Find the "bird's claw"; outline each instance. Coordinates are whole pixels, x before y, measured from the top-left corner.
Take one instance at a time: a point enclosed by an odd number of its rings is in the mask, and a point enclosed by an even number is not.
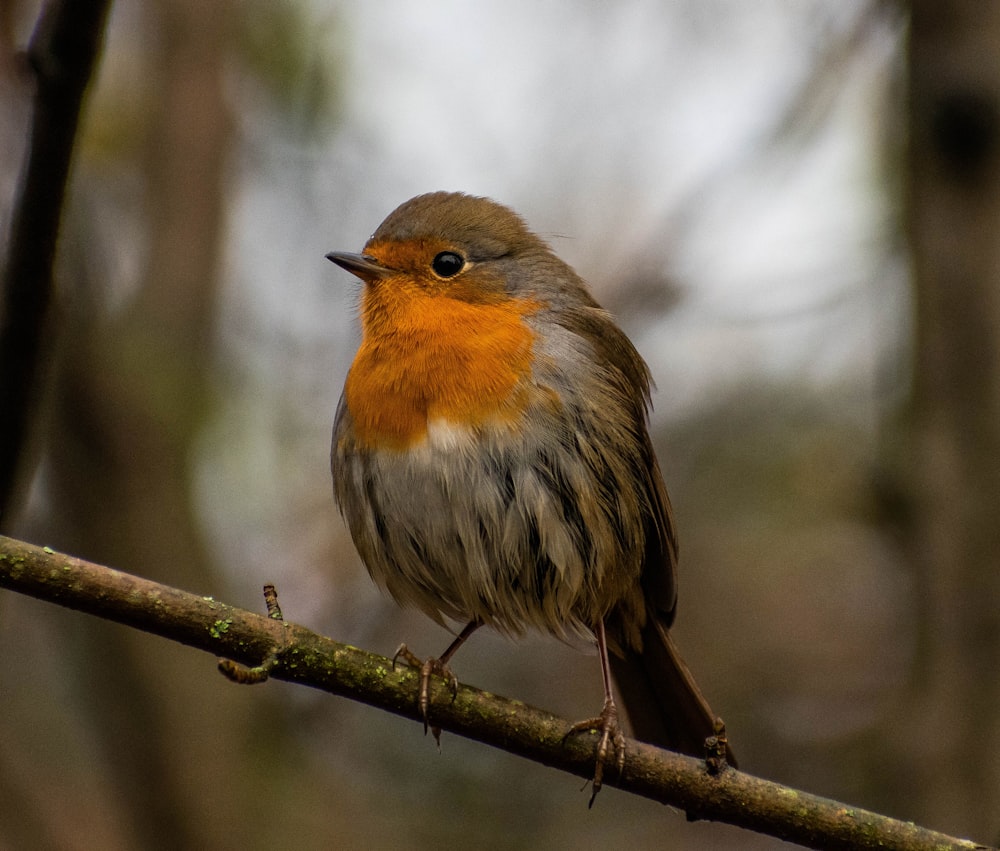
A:
[[[613,699],[607,699],[599,716],[574,723],[564,738],[580,732],[595,731],[600,734],[595,756],[595,771],[591,782],[592,792],[588,807],[592,807],[595,799],[602,787],[605,767],[613,750],[618,773],[620,777],[624,769],[626,746],[625,737],[618,720],[618,709]]]
[[[429,723],[430,691],[430,681],[432,676],[438,676],[448,681],[453,699],[457,696],[459,681],[449,667],[436,658],[422,660],[413,653],[405,644],[401,644],[392,657],[392,662],[394,669],[398,659],[402,659],[407,665],[420,671],[420,686],[418,698],[418,706],[424,722],[424,729],[425,735],[429,728],[440,748],[440,728]]]

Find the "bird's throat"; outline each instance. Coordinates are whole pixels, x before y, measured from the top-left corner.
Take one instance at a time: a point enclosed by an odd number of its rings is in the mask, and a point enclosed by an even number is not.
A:
[[[426,441],[429,423],[440,419],[454,426],[473,428],[497,421],[515,422],[525,407],[535,335],[523,320],[540,307],[536,302],[511,299],[489,304],[467,302],[438,294],[404,292],[380,286],[368,286],[362,303],[363,339],[345,384],[345,401],[353,420],[356,440],[371,449],[403,450]]]

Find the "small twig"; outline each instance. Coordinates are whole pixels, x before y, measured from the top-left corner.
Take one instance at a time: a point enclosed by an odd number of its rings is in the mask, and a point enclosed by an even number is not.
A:
[[[218,668],[221,673],[234,683],[248,685],[263,683],[269,678],[271,672],[278,663],[278,652],[272,651],[265,658],[260,665],[249,667],[225,658],[219,658],[218,663]]]
[[[266,609],[268,617],[275,620],[282,621],[283,617],[281,610],[278,603],[277,592],[275,586],[271,584],[264,584],[263,591]]]
[[[279,660],[279,651],[275,646],[266,656],[260,664],[252,667],[246,666],[227,658],[220,658],[218,662],[218,669],[222,674],[235,683],[248,685],[266,682]],[[282,613],[278,604],[276,587],[270,583],[263,586],[263,594],[268,617],[274,620],[283,621]]]
[[[714,723],[714,735],[705,740],[705,759],[707,768],[710,774],[717,775],[728,766],[727,757],[728,741],[725,724],[722,719],[717,717]]]

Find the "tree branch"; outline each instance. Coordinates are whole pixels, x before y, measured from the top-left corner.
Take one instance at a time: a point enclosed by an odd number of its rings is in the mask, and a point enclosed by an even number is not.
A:
[[[281,619],[274,600],[268,601],[268,617],[0,535],[0,586],[165,637],[253,668],[240,676],[245,681],[261,681],[268,675],[344,696],[419,721],[417,706],[418,673],[410,667],[393,668],[391,660],[339,643]],[[713,776],[704,762],[629,740],[624,774],[605,778],[608,784],[684,810],[689,818],[722,821],[818,849],[984,849],[988,847],[961,840],[770,782],[729,768]],[[585,778],[593,774],[595,739],[587,735],[567,736],[571,722],[516,701],[460,684],[454,698],[444,680],[437,680],[432,691],[432,715],[435,726]]]
[[[4,519],[14,490],[18,464],[40,382],[38,378],[42,342],[53,288],[53,266],[62,208],[83,97],[97,61],[110,0],[49,0],[41,13],[27,51],[27,62],[36,80],[35,103],[28,156],[24,167],[12,218],[8,257],[3,273],[0,312],[0,398],[4,399],[5,414],[0,420],[0,520]]]

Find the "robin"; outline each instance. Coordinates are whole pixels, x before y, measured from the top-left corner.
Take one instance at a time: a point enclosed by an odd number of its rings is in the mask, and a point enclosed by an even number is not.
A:
[[[447,666],[458,647],[481,625],[515,637],[531,627],[562,638],[581,634],[596,641],[605,688],[601,714],[572,728],[599,732],[593,790],[600,790],[605,765],[613,754],[620,772],[624,764],[624,739],[612,688],[613,674],[638,739],[696,756],[704,755],[706,738],[716,734],[716,718],[677,651],[668,631],[675,617],[677,549],[671,507],[647,430],[650,373],[631,341],[592,297],[585,283],[515,212],[489,199],[437,191],[407,200],[383,221],[360,254],[333,252],[326,257],[365,282],[360,307],[362,342],[347,376],[334,427],[331,462],[336,500],[372,579],[402,605],[417,607],[442,626],[449,619],[467,624],[442,655],[422,663],[402,645],[397,655],[422,668],[420,703],[426,725],[431,674],[455,680]]]

